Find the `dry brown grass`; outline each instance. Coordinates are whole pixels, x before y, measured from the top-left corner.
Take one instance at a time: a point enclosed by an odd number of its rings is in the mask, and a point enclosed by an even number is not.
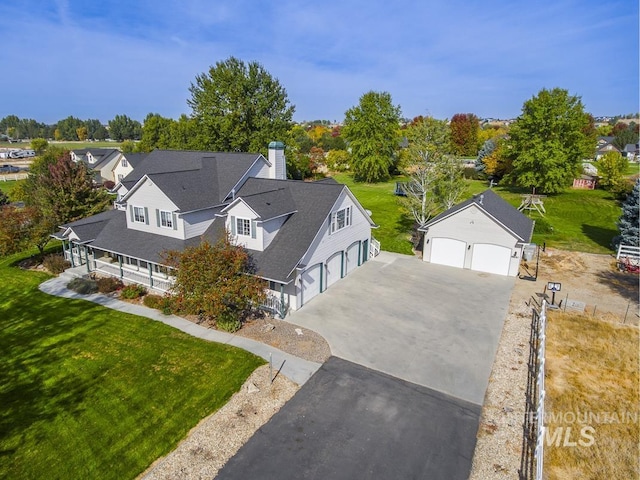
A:
[[[587,317],[553,312],[547,323],[546,378],[546,409],[547,441],[545,445],[545,472],[548,479],[633,479],[640,478],[639,453],[640,430],[639,354],[639,327],[617,324]],[[561,435],[552,442],[553,435]]]

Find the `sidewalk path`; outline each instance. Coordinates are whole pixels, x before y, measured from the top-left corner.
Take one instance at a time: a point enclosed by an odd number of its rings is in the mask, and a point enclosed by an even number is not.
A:
[[[271,354],[274,370],[287,377],[301,386],[320,368],[321,364],[305,360],[287,353],[268,345],[240,336],[216,330],[210,329],[174,315],[165,315],[158,311],[147,307],[126,302],[100,294],[83,295],[67,289],[68,278],[61,276],[44,282],[38,287],[42,292],[52,295],[61,297],[86,300],[119,311],[149,318],[169,325],[195,337],[210,341],[231,345],[251,352],[268,361]]]

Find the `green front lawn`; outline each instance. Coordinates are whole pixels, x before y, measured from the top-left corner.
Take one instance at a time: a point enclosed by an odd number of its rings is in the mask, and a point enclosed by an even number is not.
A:
[[[0,181],[0,190],[4,192],[11,198],[12,193],[15,188],[22,182],[24,182],[24,180],[13,180],[9,181]]]
[[[133,478],[147,468],[157,458],[170,452],[197,422],[221,407],[263,361],[250,353],[231,347],[199,340],[158,322],[108,309],[85,301],[64,299],[47,295],[38,290],[37,285],[48,278],[46,274],[20,270],[9,265],[19,257],[0,259],[0,421],[0,478],[24,479],[39,478],[89,478],[114,479]]]
[[[404,177],[398,177],[386,182],[371,184],[355,182],[350,174],[340,173],[333,176],[335,180],[348,186],[364,208],[372,211],[372,219],[380,227],[372,231],[373,236],[380,241],[382,250],[412,255],[412,246],[410,242],[413,219],[410,214],[405,213],[403,208],[394,194],[396,181],[405,181]]]
[[[568,189],[563,193],[547,197],[544,202],[547,213],[543,218],[537,212],[525,213],[537,222],[532,242],[540,244],[545,243],[549,246],[562,249],[596,253],[611,253],[610,241],[618,234],[616,223],[621,213],[620,205],[611,194],[602,190],[578,190]],[[413,223],[411,216],[405,212],[394,194],[396,181],[403,181],[402,176],[389,181],[374,184],[356,183],[349,174],[342,173],[333,175],[337,181],[347,185],[365,208],[371,210],[373,220],[381,227],[372,233],[381,243],[381,248],[388,251],[407,254],[411,254],[410,234]],[[521,202],[521,194],[527,192],[523,189],[497,186],[494,191],[517,208]],[[473,194],[478,194],[488,188],[487,181],[469,181],[466,198]]]

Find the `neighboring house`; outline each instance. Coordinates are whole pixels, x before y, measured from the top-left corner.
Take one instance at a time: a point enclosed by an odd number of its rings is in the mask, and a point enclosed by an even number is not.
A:
[[[115,164],[119,161],[122,154],[118,149],[77,149],[70,152],[71,159],[75,162],[85,162],[94,172],[94,182],[101,184],[107,181],[116,181],[113,175],[113,169]]]
[[[640,160],[640,144],[627,144],[624,149],[622,153],[627,160],[631,162],[636,162]]]
[[[423,260],[432,263],[503,275],[516,276],[524,246],[530,242],[533,231],[534,222],[500,197],[491,190],[486,190],[440,214],[429,221],[420,231],[424,232]]]
[[[370,235],[375,224],[347,187],[332,180],[313,182],[285,180],[286,172],[283,144],[271,142],[268,159],[259,154],[155,150],[147,155],[119,185],[117,209],[62,226],[56,237],[63,241],[66,256],[74,266],[85,265],[88,272],[99,272],[165,292],[170,289],[173,281],[170,271],[163,262],[163,253],[169,250],[180,250],[199,243],[203,238],[213,243],[229,230],[236,243],[245,246],[253,258],[258,275],[269,282],[268,306],[282,315],[287,308],[298,309],[366,261],[379,245]]]
[[[149,153],[122,153],[112,168],[112,175],[114,183],[118,184],[138,166]]]
[[[599,143],[596,150],[595,157],[596,161],[603,157],[606,153],[613,152],[621,153],[619,149],[612,143]],[[599,137],[602,138],[610,138],[608,137]]]

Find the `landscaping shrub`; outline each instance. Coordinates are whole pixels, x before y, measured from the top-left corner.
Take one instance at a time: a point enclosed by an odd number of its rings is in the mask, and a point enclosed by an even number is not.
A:
[[[143,286],[136,284],[127,285],[123,287],[120,293],[120,297],[126,299],[136,299],[145,295],[147,291]]]
[[[70,262],[66,261],[62,254],[51,254],[44,257],[43,261],[43,265],[47,270],[56,275],[61,273],[65,270],[71,266]]]
[[[101,277],[96,280],[98,291],[101,293],[109,293],[117,290],[123,287],[122,282],[116,278],[112,277]]]
[[[164,296],[149,294],[144,297],[143,302],[145,306],[159,310],[164,314],[169,315],[173,313],[174,309],[172,299],[170,296]]]
[[[241,321],[234,315],[228,312],[224,312],[223,314],[219,315],[216,321],[216,327],[221,330],[231,333],[238,331],[242,325]]]
[[[97,292],[98,290],[97,282],[89,279],[81,278],[75,278],[67,284],[67,288],[81,294],[92,294]]]

